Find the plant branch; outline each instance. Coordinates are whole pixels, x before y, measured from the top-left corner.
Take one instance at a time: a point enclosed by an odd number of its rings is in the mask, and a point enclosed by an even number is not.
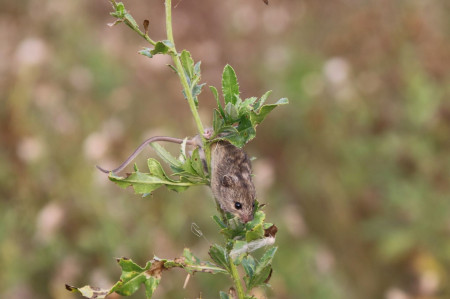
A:
[[[147,41],[154,46],[156,45],[156,42],[149,37],[147,33],[142,32],[139,28],[137,24],[130,14],[126,12],[118,18],[118,22],[123,22]],[[113,7],[116,12],[118,9],[118,5],[115,0],[109,0]],[[124,4],[120,3],[118,4],[122,5]]]
[[[172,27],[171,4],[171,0],[165,0],[166,25],[167,39],[171,42],[173,46],[170,52],[170,54],[173,60],[182,85],[192,114],[196,123],[198,132],[203,144],[205,145],[206,141],[203,135],[204,133],[204,129],[193,97],[191,88],[190,87],[184,70],[182,66],[180,58],[176,50],[173,35]]]
[[[232,278],[236,287],[237,291],[238,298],[241,299],[245,299],[245,293],[243,289],[242,284],[240,279],[239,274],[235,265],[234,264],[233,260],[229,255],[229,262]]]

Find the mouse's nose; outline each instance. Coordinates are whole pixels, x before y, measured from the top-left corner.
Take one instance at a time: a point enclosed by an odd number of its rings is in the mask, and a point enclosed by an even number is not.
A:
[[[252,220],[253,220],[254,216],[253,218],[253,214],[249,214],[251,215],[243,215],[241,216],[241,220],[244,224]]]

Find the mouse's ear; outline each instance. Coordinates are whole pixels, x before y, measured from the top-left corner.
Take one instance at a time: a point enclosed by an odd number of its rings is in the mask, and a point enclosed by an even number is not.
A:
[[[221,180],[221,185],[224,187],[232,187],[234,185],[234,181],[232,176],[228,175],[224,175],[221,179],[220,182]]]

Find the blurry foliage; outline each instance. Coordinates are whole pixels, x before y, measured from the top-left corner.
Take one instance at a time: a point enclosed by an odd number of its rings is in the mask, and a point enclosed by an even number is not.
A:
[[[259,157],[254,163],[259,201],[268,203],[266,210],[280,229],[270,295],[274,298],[379,298],[449,298],[450,234],[450,74],[449,1],[376,1],[348,2],[296,1],[272,2],[267,6],[257,1],[222,1],[180,2],[176,9],[174,32],[182,47],[192,49],[193,57],[202,57],[203,78],[210,85],[220,86],[220,66],[229,63],[236,67],[244,97],[271,88],[279,96],[287,96],[291,101],[289,108],[272,115],[274,128],[264,127],[247,149]],[[116,165],[145,137],[161,134],[185,136],[195,131],[188,112],[174,108],[169,98],[184,102],[170,70],[162,71],[168,61],[128,54],[143,46],[139,38],[108,28],[107,8],[102,1],[3,1],[0,22],[0,99],[0,152],[0,266],[0,298],[73,298],[64,290],[64,282],[84,283],[87,279],[100,286],[109,286],[118,273],[109,257],[132,256],[141,266],[155,252],[165,252],[166,257],[178,256],[181,245],[206,254],[208,243],[217,240],[212,220],[206,218],[215,210],[211,195],[204,190],[188,190],[189,199],[159,190],[147,201],[131,200],[99,175],[93,166],[101,161]],[[187,291],[178,282],[185,278],[181,273],[170,273],[175,278],[163,281],[154,296],[164,298],[195,298],[202,289],[204,298],[214,297],[216,289],[224,289],[229,283],[198,275],[191,279]],[[149,19],[160,25],[161,11],[141,9],[146,3],[130,2],[130,9],[138,20]],[[206,111],[215,106],[215,99],[205,90],[199,98]],[[192,221],[199,225],[208,241],[194,237],[189,228]],[[157,130],[170,113],[173,122],[164,133]],[[195,37],[183,38],[186,30],[195,31]],[[159,114],[151,113],[155,100],[158,104]],[[200,43],[211,48],[206,52],[195,45]],[[164,28],[149,28],[158,36]],[[136,129],[148,127],[148,133]]]

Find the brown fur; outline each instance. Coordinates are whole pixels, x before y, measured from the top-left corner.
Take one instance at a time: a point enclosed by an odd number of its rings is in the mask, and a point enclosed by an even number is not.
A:
[[[237,216],[245,223],[253,219],[254,207],[256,193],[251,174],[251,162],[246,153],[242,150],[225,141],[221,141],[211,145],[211,188],[214,196],[224,211],[229,212]],[[241,209],[236,208],[236,202],[241,203]]]

